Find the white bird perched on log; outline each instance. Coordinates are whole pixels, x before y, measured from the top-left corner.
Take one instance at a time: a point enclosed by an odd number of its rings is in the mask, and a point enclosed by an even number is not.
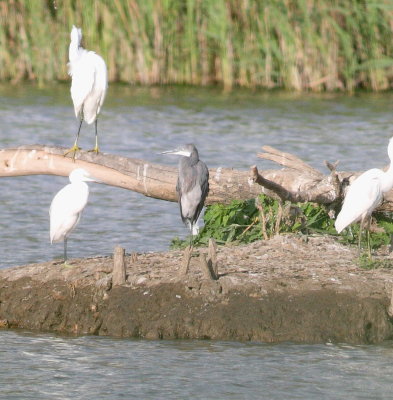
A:
[[[81,168],[77,168],[72,171],[69,176],[70,183],[61,189],[54,197],[51,204],[49,212],[50,218],[50,243],[64,241],[64,264],[67,260],[67,239],[69,235],[79,222],[81,214],[87,203],[89,194],[89,186],[85,183],[89,181],[96,182],[100,182],[94,178],[85,170]]]
[[[197,223],[209,190],[209,172],[205,163],[200,160],[197,148],[192,144],[187,144],[174,150],[164,152],[161,154],[173,154],[182,156],[179,161],[179,167],[177,184],[176,189],[177,190],[181,216],[182,220],[189,228],[191,232],[191,244],[192,242],[192,236],[198,234],[198,228]]]
[[[391,190],[393,186],[393,137],[389,141],[388,150],[388,154],[390,161],[390,166],[386,172],[376,168],[371,169],[365,172],[355,179],[348,189],[344,201],[342,208],[335,222],[335,226],[338,233],[351,224],[360,220],[359,247],[360,252],[360,243],[362,230],[367,220],[367,232],[368,252],[371,257],[371,253],[369,231],[371,220],[371,214],[382,202],[383,198],[383,194]]]
[[[79,149],[78,144],[79,136],[83,120],[88,124],[95,122],[95,146],[92,151],[99,153],[98,143],[97,118],[104,101],[108,84],[106,64],[102,57],[92,51],[88,51],[81,46],[82,32],[80,28],[73,26],[71,33],[71,42],[69,48],[69,61],[68,66],[69,70],[69,74],[72,78],[71,91],[71,95],[74,106],[75,116],[80,118],[80,122],[75,141],[73,146],[65,154],[72,152],[75,160],[75,154]]]

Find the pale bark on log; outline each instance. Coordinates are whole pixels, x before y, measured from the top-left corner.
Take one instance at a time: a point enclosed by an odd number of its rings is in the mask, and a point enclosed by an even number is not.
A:
[[[104,183],[110,185],[134,191],[149,197],[170,201],[177,201],[176,187],[177,175],[177,167],[152,163],[148,161],[110,154],[102,153],[97,154],[83,151],[77,152],[75,163],[70,156],[64,157],[65,148],[40,145],[31,145],[16,148],[0,149],[0,177],[6,177],[28,175],[51,175],[68,176],[73,169],[80,167],[84,168]],[[210,177],[209,182],[210,190],[205,204],[222,203],[228,203],[235,199],[242,200],[254,198],[263,192],[270,196],[294,202],[310,201],[322,204],[335,204],[341,202],[346,185],[362,172],[336,172],[336,164],[324,163],[330,170],[330,174],[326,175],[313,168],[296,156],[282,152],[269,146],[263,146],[264,153],[257,155],[261,158],[276,162],[286,168],[259,171],[255,166],[251,167],[251,171],[242,171],[222,167],[209,169]],[[378,210],[393,211],[393,190],[385,196],[385,201]]]
[[[48,175],[68,176],[73,169],[80,167],[84,168],[101,181],[106,184],[134,191],[149,197],[170,201],[177,201],[176,187],[177,175],[177,167],[155,164],[148,161],[109,154],[101,153],[97,154],[83,151],[77,152],[75,163],[70,156],[64,157],[65,148],[40,145],[34,145],[0,150],[0,177],[4,177],[41,174]],[[234,199],[247,199],[255,197],[261,193],[261,187],[250,180],[248,171],[240,171],[229,168],[210,169],[210,178],[209,182],[210,188],[206,204],[218,203],[227,203]],[[165,155],[162,159],[165,163]]]

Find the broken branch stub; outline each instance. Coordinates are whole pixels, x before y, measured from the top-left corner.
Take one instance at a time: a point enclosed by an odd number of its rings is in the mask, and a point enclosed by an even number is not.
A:
[[[270,179],[259,172],[256,166],[252,166],[250,170],[250,178],[256,183],[264,187],[263,192],[272,197],[278,197],[281,201],[300,202],[313,202],[321,204],[330,205],[342,200],[343,196],[343,179],[347,177],[348,173],[339,174],[336,170],[338,162],[334,163],[325,162],[325,164],[330,171],[330,175],[324,175],[320,172],[303,161],[299,158],[288,153],[282,152],[270,146],[264,146],[265,153],[259,153],[258,157],[275,162],[285,167],[277,177],[277,179]]]

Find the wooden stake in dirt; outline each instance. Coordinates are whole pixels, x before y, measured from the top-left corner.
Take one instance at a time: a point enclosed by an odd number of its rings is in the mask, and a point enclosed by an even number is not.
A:
[[[125,253],[125,249],[119,246],[116,246],[114,250],[114,254],[113,259],[114,262],[113,267],[112,282],[113,286],[116,286],[123,285],[126,283],[126,279],[125,258],[124,260]]]
[[[388,314],[392,319],[393,315],[393,287],[392,290],[390,304],[388,310]]]
[[[218,279],[218,272],[217,251],[217,246],[215,240],[212,238],[209,239],[208,254],[208,260],[207,262],[209,267],[213,273],[214,277],[213,279]]]
[[[199,259],[199,263],[201,268],[204,279],[215,280],[217,279],[212,269],[213,268],[210,268],[207,261],[206,262],[206,257],[204,253],[200,253]]]
[[[193,246],[189,245],[184,251],[182,263],[180,271],[181,276],[182,275],[187,275],[191,258],[193,249]]]

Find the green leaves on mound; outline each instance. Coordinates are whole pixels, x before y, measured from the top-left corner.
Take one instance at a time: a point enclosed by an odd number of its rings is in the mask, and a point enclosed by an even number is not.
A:
[[[244,244],[263,239],[267,239],[277,234],[296,233],[305,235],[316,234],[337,235],[334,225],[334,220],[329,216],[329,212],[326,207],[313,203],[300,203],[296,204],[286,203],[280,207],[279,202],[262,194],[256,199],[252,199],[245,201],[232,201],[229,205],[215,204],[207,207],[204,217],[204,226],[200,231],[199,235],[194,238],[194,245],[207,245],[209,238],[214,238],[218,244]],[[390,243],[390,238],[393,233],[393,223],[389,214],[379,213],[377,217],[378,226],[371,232],[371,246],[375,249]],[[341,242],[351,244],[358,244],[359,224],[354,224],[339,235]],[[171,248],[183,248],[189,243],[188,238],[183,241],[176,237],[171,244]],[[362,236],[365,241],[366,235]]]

